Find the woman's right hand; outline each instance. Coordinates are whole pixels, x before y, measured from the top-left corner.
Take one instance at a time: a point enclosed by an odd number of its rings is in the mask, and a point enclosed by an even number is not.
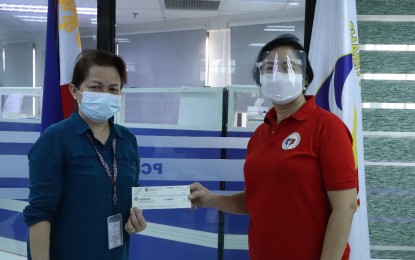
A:
[[[192,204],[192,209],[196,209],[198,207],[196,206],[203,207],[214,207],[215,194],[211,192],[206,188],[204,186],[197,182],[190,184],[190,192],[189,199],[191,200]]]

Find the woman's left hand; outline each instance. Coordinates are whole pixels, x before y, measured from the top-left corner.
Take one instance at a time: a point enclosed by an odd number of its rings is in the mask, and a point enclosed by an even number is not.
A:
[[[130,211],[130,215],[127,222],[126,223],[124,228],[126,232],[130,234],[135,233],[141,232],[143,230],[147,227],[147,225],[146,221],[143,216],[142,212],[144,212],[140,209],[136,208],[131,208]]]

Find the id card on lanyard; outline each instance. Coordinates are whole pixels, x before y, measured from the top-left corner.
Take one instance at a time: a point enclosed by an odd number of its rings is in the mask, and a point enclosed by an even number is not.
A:
[[[108,248],[112,249],[123,245],[123,234],[122,223],[123,221],[121,213],[107,217],[108,241]],[[112,140],[113,156],[113,170],[112,174],[108,165],[96,147],[92,138],[88,132],[86,134],[96,152],[99,159],[110,179],[113,189],[113,206],[116,207],[117,197],[117,193],[116,184],[118,172],[116,157],[115,155],[116,151],[116,140],[115,136]]]
[[[122,219],[122,215],[120,214],[115,214],[117,215],[110,216],[107,218],[108,236],[108,247],[110,250],[112,249],[123,245],[123,238]]]

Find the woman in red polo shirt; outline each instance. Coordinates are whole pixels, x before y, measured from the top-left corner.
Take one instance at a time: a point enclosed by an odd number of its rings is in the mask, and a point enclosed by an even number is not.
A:
[[[266,115],[264,121],[256,130],[248,143],[246,159],[244,167],[245,191],[231,195],[216,195],[198,183],[192,183],[190,198],[194,206],[213,207],[225,212],[249,215],[249,251],[251,259],[287,259],[291,260],[338,259],[349,259],[350,248],[347,243],[351,226],[353,215],[357,208],[357,176],[352,148],[352,139],[348,129],[336,115],[316,106],[314,97],[304,95],[306,87],[313,79],[313,72],[303,47],[294,35],[282,35],[265,45],[259,53],[253,77],[261,88],[263,96],[272,101],[273,106]]]

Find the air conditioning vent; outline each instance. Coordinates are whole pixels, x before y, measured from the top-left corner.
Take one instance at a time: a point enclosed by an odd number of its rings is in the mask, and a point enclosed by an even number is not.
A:
[[[166,9],[189,10],[210,10],[217,11],[219,7],[220,1],[210,0],[164,0],[166,8]]]

